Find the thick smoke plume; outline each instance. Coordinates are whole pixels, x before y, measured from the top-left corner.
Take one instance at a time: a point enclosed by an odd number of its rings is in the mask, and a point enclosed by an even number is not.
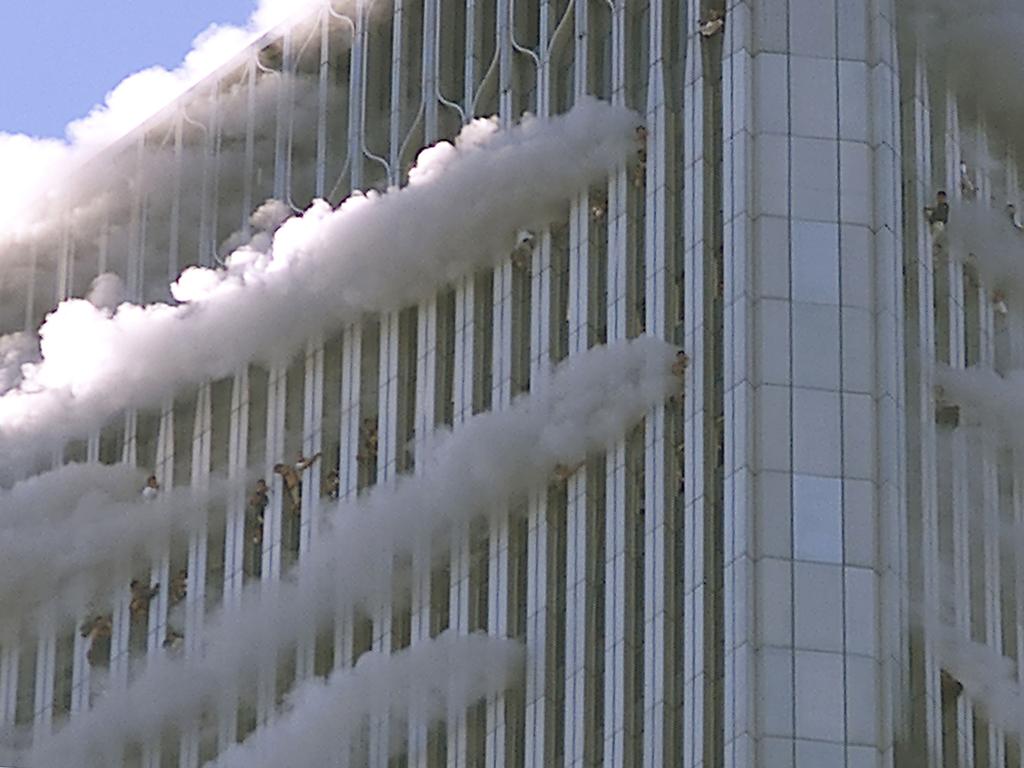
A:
[[[337,756],[361,744],[369,717],[387,712],[393,730],[400,730],[413,712],[425,723],[441,721],[489,695],[509,689],[520,679],[524,660],[523,648],[513,641],[480,635],[458,636],[449,630],[434,639],[395,654],[368,653],[362,656],[354,668],[336,671],[326,680],[317,679],[304,684],[290,696],[282,714],[272,725],[258,730],[243,743],[232,747],[211,765],[217,768],[279,768],[321,768],[332,764]]]
[[[962,630],[958,630],[947,624],[934,621],[930,624],[930,631],[939,665],[963,686],[963,693],[981,712],[989,723],[1013,735],[1024,736],[1024,690],[1017,676],[1017,666],[1012,659],[1004,656],[988,645],[967,638]]]
[[[983,116],[1003,140],[1021,149],[1019,128],[1024,122],[1024,93],[1018,85],[1024,80],[1024,58],[1020,54],[1020,42],[1024,37],[1024,6],[1017,0],[897,0],[897,10],[904,23],[908,23],[928,52],[931,65],[941,74],[964,106]]]
[[[990,289],[1019,297],[1018,302],[1024,301],[1024,233],[1014,227],[1010,217],[986,205],[970,203],[956,207],[951,221],[950,238],[954,246],[953,252],[975,267],[984,284]]]
[[[191,532],[206,528],[207,521],[203,511],[211,498],[226,493],[225,481],[215,480],[204,492],[188,488],[162,490],[157,499],[148,503],[139,496],[144,480],[143,472],[125,465],[71,464],[24,481],[0,495],[0,627],[8,627],[42,609],[58,617],[75,616],[84,607],[126,585],[132,576],[145,573],[165,543],[183,549]]]
[[[519,230],[548,224],[576,191],[598,181],[623,162],[633,148],[635,116],[629,111],[587,99],[566,115],[546,122],[528,118],[512,130],[498,131],[496,120],[477,120],[466,127],[454,144],[443,142],[422,152],[405,188],[353,195],[336,210],[318,201],[301,217],[291,219],[278,230],[267,252],[244,247],[229,257],[227,270],[188,269],[172,289],[180,304],[122,305],[113,313],[84,300],[64,301],[40,329],[42,362],[23,368],[23,382],[0,398],[0,467],[5,457],[86,434],[123,409],[152,406],[182,387],[229,375],[246,362],[283,363],[310,338],[374,312],[405,306],[425,298],[454,278],[494,264],[515,246]]]
[[[125,693],[100,701],[94,709],[71,722],[31,757],[33,768],[89,763],[113,744],[152,739],[166,727],[190,723],[198,712],[215,708],[226,691],[235,690],[244,698],[253,697],[252,682],[260,666],[272,665],[277,654],[338,616],[359,608],[368,612],[392,599],[391,569],[394,558],[408,558],[421,543],[432,542],[447,553],[449,533],[479,516],[499,514],[511,500],[513,508],[530,493],[552,482],[557,465],[573,465],[617,440],[653,406],[679,389],[679,380],[670,372],[675,351],[662,341],[646,337],[592,350],[562,362],[552,375],[538,380],[538,390],[515,402],[508,410],[477,415],[453,433],[441,433],[416,460],[426,468],[422,475],[401,477],[395,486],[379,487],[355,501],[331,508],[312,547],[289,578],[246,592],[240,606],[210,619],[202,656],[183,660],[155,659]]]
[[[16,235],[47,214],[47,200],[59,195],[70,169],[84,162],[99,150],[111,144],[171,103],[200,81],[227,63],[255,39],[282,22],[326,4],[327,0],[261,0],[246,26],[212,25],[197,36],[180,66],[171,71],[157,65],[129,76],[107,94],[104,103],[93,108],[87,116],[68,123],[65,140],[37,138],[0,132],[0,164],[8,178],[17,179],[18,183],[4,185],[0,192],[0,241]]]

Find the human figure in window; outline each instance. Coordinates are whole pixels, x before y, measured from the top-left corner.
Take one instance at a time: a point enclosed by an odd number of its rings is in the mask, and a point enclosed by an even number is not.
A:
[[[340,494],[340,480],[338,470],[330,470],[326,476],[324,486],[325,493],[328,499],[332,501],[337,501]]]
[[[936,247],[941,247],[945,240],[945,234],[949,219],[949,206],[947,196],[945,191],[940,190],[937,194],[935,204],[930,206],[926,206],[924,210]]]
[[[699,30],[701,37],[710,38],[721,32],[724,28],[725,18],[724,13],[719,10],[711,10],[706,18],[700,23]]]
[[[308,458],[299,452],[296,463],[292,465],[281,463],[275,465],[274,472],[282,476],[284,484],[290,503],[292,513],[296,515],[300,514],[301,510],[302,482],[302,473],[320,459],[322,454],[318,453]]]
[[[145,614],[148,610],[150,602],[159,592],[159,584],[148,585],[134,578],[130,583],[131,593],[130,610],[133,617],[138,618]]]

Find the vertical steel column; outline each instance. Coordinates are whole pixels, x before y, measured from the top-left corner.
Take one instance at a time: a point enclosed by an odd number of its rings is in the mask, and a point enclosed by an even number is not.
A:
[[[36,646],[36,657],[32,735],[34,744],[38,744],[51,734],[52,729],[56,650],[56,635],[55,624],[52,616],[45,616],[39,621],[38,628],[39,635]]]
[[[271,497],[264,520],[261,574],[261,590],[274,590],[280,578],[281,572],[282,517],[285,513],[287,490],[280,475],[273,472],[273,466],[279,462],[287,463],[295,460],[284,455],[285,439],[285,417],[287,405],[287,364],[279,362],[271,366],[268,378],[265,463],[264,476],[271,479]],[[268,649],[258,672],[257,697],[257,723],[263,725],[273,720],[275,714],[277,666],[278,658],[276,649]]]
[[[328,145],[327,114],[330,68],[330,31],[331,17],[325,7],[320,16],[320,47],[318,77],[317,143],[316,148],[315,198],[321,199],[325,196],[327,153]]]
[[[381,315],[379,338],[378,369],[378,419],[377,484],[394,483],[396,470],[397,446],[398,379],[400,334],[399,311],[389,311]],[[371,713],[370,738],[370,768],[388,768],[391,739],[391,726],[388,714],[386,710]],[[392,627],[393,609],[392,602],[389,598],[373,609],[373,652],[390,655],[393,646]],[[394,552],[388,551],[382,554],[388,560],[381,573],[389,583],[393,577]],[[397,32],[396,37],[400,37],[400,25],[396,17]],[[399,118],[393,113],[393,123]]]
[[[546,667],[548,640],[548,541],[547,488],[531,493],[528,504],[527,547],[528,571],[526,633],[527,667],[525,685],[525,768],[545,768],[548,749],[546,737],[548,680]],[[550,369],[551,261],[551,231],[547,227],[541,235],[539,245],[534,251],[532,261],[531,308],[531,392],[545,388]],[[550,117],[550,61],[548,53],[550,34],[550,4],[548,0],[540,0],[539,34],[541,55],[537,73],[538,115],[542,120]]]
[[[513,287],[513,266],[510,258],[502,261],[493,271],[492,358],[492,385],[491,402],[493,411],[510,407],[512,392],[512,356],[514,329],[512,325]],[[492,517],[488,540],[488,611],[487,624],[488,634],[493,637],[507,637],[509,612],[509,561],[510,535],[507,509],[503,514]],[[499,118],[503,129],[508,129],[513,124],[511,82],[511,25],[509,0],[497,0],[496,43],[499,49]],[[487,697],[485,719],[486,740],[485,749],[485,764],[490,768],[503,768],[506,763],[506,697],[503,691]]]
[[[83,637],[79,629],[89,618],[84,611],[76,616],[73,633],[70,710],[69,714],[72,719],[88,710],[90,703],[91,665],[87,657],[90,641],[88,637]],[[99,463],[101,432],[97,431],[90,435],[87,448],[87,462],[94,464]],[[101,262],[105,262],[105,250],[106,224],[101,237]],[[103,274],[104,269],[102,265],[98,273]]]
[[[435,425],[438,299],[434,296],[418,306],[417,332],[416,390],[414,440],[415,471],[418,476],[424,473],[423,457]],[[425,141],[428,145],[436,141],[438,133],[438,106],[437,91],[438,75],[440,0],[424,0],[424,21],[422,55],[422,88],[425,101]],[[428,641],[430,634],[431,583],[432,552],[430,540],[418,543],[413,555],[413,576],[411,600],[411,624],[410,641],[412,646]],[[429,727],[422,713],[414,710],[410,716],[408,732],[408,768],[427,768],[429,761]]]
[[[1001,590],[1001,531],[998,462],[1000,436],[984,418],[978,428],[977,438],[981,441],[979,461],[981,472],[981,516],[976,509],[972,517],[975,524],[972,536],[981,538],[971,548],[971,561],[981,560],[983,587],[979,595],[976,590],[971,599],[982,602],[984,642],[996,653],[1003,654]],[[976,289],[980,347],[978,361],[979,368],[995,373],[995,349],[994,310],[991,298],[995,287],[981,279]],[[979,204],[988,204],[993,194],[993,184],[988,160],[990,154],[986,127],[982,119],[976,126],[976,149],[978,158]],[[987,753],[990,766],[1006,766],[1005,734],[1002,728],[989,721],[984,724],[984,737],[987,742]],[[974,562],[973,567],[978,568],[979,564]]]
[[[141,266],[144,256],[144,242],[145,196],[143,189],[146,173],[144,160],[145,156],[145,135],[136,139],[136,165],[135,182],[131,207],[129,249],[126,259],[126,300],[139,302],[141,295]]]
[[[88,618],[82,613],[76,621],[73,642],[72,691],[71,695],[70,716],[73,719],[87,711],[90,707],[91,685],[91,665],[88,660],[87,655],[90,641],[87,637],[83,637],[79,629]]]
[[[440,30],[441,0],[424,0],[421,86],[424,102],[425,142],[428,146],[436,141],[438,134],[439,102],[438,95],[439,44]]]
[[[248,450],[249,411],[250,401],[249,368],[245,365],[236,371],[232,382],[231,409],[229,426],[228,477],[229,494],[227,498],[224,561],[223,608],[235,608],[240,604],[244,582],[244,550],[249,544],[246,538],[246,525]],[[237,740],[238,718],[238,690],[230,689],[224,692],[218,707],[218,752],[223,752]]]
[[[303,452],[304,456],[313,456],[322,452],[323,442],[324,360],[324,349],[323,340],[318,338],[307,343],[305,358]],[[299,545],[300,561],[309,551],[317,537],[321,512],[322,469],[325,462],[321,459],[307,470],[302,499]],[[313,628],[297,643],[296,678],[301,681],[313,676],[314,672],[316,638]]]
[[[226,607],[237,606],[240,601],[244,582],[244,550],[248,544],[245,539],[246,530],[247,480],[249,412],[250,397],[249,392],[249,371],[246,365],[237,370],[233,377],[229,420],[228,473],[229,493],[227,501],[225,539],[223,600]]]
[[[186,121],[202,131],[204,144],[199,197],[199,221],[197,241],[196,263],[203,267],[211,267],[214,262],[214,253],[211,243],[215,235],[215,227],[211,229],[211,212],[215,217],[218,201],[216,195],[211,196],[211,174],[217,174],[218,146],[215,132],[217,128],[217,109],[219,102],[219,85],[215,82],[209,98],[211,113],[208,123],[204,124],[193,121],[183,114]]]
[[[436,297],[420,305],[418,312],[417,333],[417,358],[415,436],[416,475],[424,475],[423,459],[435,424],[437,347],[437,301]],[[413,583],[411,599],[411,642],[413,646],[428,641],[430,636],[431,582],[432,550],[430,541],[421,541],[413,554]],[[409,768],[426,768],[429,762],[428,725],[420,712],[413,712],[409,723]]]
[[[192,490],[202,498],[204,521],[189,532],[184,626],[180,628],[184,635],[184,654],[188,659],[197,658],[202,654],[201,638],[205,628],[206,584],[209,513],[208,501],[212,446],[212,385],[208,382],[199,386],[193,425],[190,480]],[[179,768],[199,768],[200,735],[199,723],[196,719],[183,726],[179,746]],[[169,596],[170,580],[162,591]]]
[[[153,584],[160,584],[159,592],[148,604],[146,644],[146,657],[150,658],[163,652],[162,646],[166,636],[166,626],[169,586],[169,541],[160,542],[160,553],[152,563],[146,588]],[[153,471],[164,493],[170,492],[174,485],[175,443],[175,418],[173,398],[168,398],[162,406],[156,454],[156,465]],[[142,757],[143,768],[160,768],[162,757],[162,746],[158,737],[143,744]],[[131,647],[126,650],[130,670],[131,660]],[[152,503],[163,503],[158,499]]]
[[[969,458],[968,431],[965,424],[969,419],[968,409],[961,409],[961,424],[954,430],[952,452],[953,456],[952,479],[953,505],[953,563],[954,599],[953,614],[956,631],[966,639],[971,638],[970,523],[972,512],[969,489]],[[964,255],[954,252],[951,242],[947,262],[949,295],[946,310],[949,316],[949,363],[953,369],[962,369],[966,366],[965,330],[965,283],[962,259]],[[963,201],[959,170],[963,152],[958,104],[954,92],[948,91],[946,98],[946,130],[947,174],[954,209],[962,207]],[[962,696],[957,699],[960,754],[958,760],[962,768],[974,768],[974,751],[973,704]]]
[[[245,163],[243,175],[242,198],[242,220],[241,225],[243,237],[247,240],[251,235],[251,226],[250,217],[253,210],[253,176],[255,161],[255,129],[256,90],[258,71],[257,64],[258,50],[252,50],[247,63],[247,84],[245,154]]]
[[[209,138],[210,146],[208,160],[211,166],[209,217],[205,238],[201,244],[201,265],[212,266],[218,261],[218,242],[220,194],[220,157],[223,138],[222,133],[220,101],[221,83],[217,81],[214,85],[213,105],[209,125]]]
[[[453,426],[456,430],[472,413],[475,370],[474,341],[475,291],[474,277],[470,275],[460,279],[455,286],[455,339],[453,389]],[[462,524],[453,529],[450,562],[449,611],[449,629],[461,635],[469,633],[471,546],[469,524]],[[466,0],[464,91],[463,111],[467,116],[472,115],[476,96],[479,64],[477,53],[478,45],[476,25],[477,0]],[[447,765],[451,768],[466,768],[468,756],[468,713],[464,710],[453,714],[447,722]]]
[[[339,467],[340,497],[345,500],[354,500],[358,492],[360,440],[362,415],[360,407],[362,340],[362,323],[358,322],[345,329],[342,340],[342,366],[340,428],[340,463]],[[353,662],[353,616],[348,611],[345,615],[336,617],[334,658],[336,668],[350,666]]]
[[[453,425],[456,430],[472,415],[475,371],[474,361],[475,313],[475,283],[473,274],[457,280],[455,291],[455,339],[453,389]],[[469,525],[464,522],[453,527],[450,561],[449,628],[459,635],[470,634],[470,576],[472,552]],[[448,768],[466,768],[468,747],[468,718],[465,709],[450,716],[447,727]]]
[[[673,757],[665,754],[666,741],[672,728],[673,702],[666,694],[673,689],[675,665],[671,655],[675,650],[666,641],[675,617],[674,608],[666,599],[667,584],[672,577],[674,538],[674,499],[667,498],[669,484],[666,474],[666,423],[669,416],[664,402],[649,410],[645,420],[644,460],[645,464],[644,569],[644,765],[653,768],[670,763]],[[673,338],[667,317],[666,304],[673,277],[668,271],[667,256],[675,251],[668,235],[672,230],[666,176],[669,159],[667,147],[671,139],[671,122],[666,102],[665,61],[663,48],[665,11],[663,0],[652,0],[649,7],[649,63],[646,124],[647,128],[646,232],[644,240],[646,332],[666,340]]]
[[[704,722],[706,681],[704,627],[708,586],[704,583],[705,563],[704,551],[705,431],[712,426],[705,423],[704,360],[705,356],[703,320],[705,309],[703,288],[707,280],[704,255],[705,225],[703,190],[705,186],[705,124],[703,110],[706,89],[701,37],[692,33],[700,22],[702,11],[699,3],[689,3],[684,16],[687,39],[684,90],[684,245],[685,251],[684,346],[692,360],[685,378],[684,423],[684,522],[683,583],[684,596],[683,717],[684,768],[695,768],[702,763],[706,745]]]
[[[279,88],[277,96],[277,116],[275,132],[275,168],[273,192],[275,199],[286,202],[291,199],[292,177],[291,157],[288,138],[291,117],[290,113],[293,108],[292,89],[292,31],[288,30],[283,33],[282,43],[283,49]]]
[[[312,456],[323,450],[323,410],[325,387],[334,383],[324,380],[324,343],[322,337],[307,345],[305,380],[304,432],[303,447],[305,455]],[[317,127],[315,182],[315,197],[322,200],[328,192],[325,187],[328,145],[327,118],[330,68],[330,34],[331,16],[326,7],[320,12],[320,43],[318,77]],[[310,468],[308,493],[304,493],[299,545],[301,558],[307,554],[318,535],[321,512],[321,498],[323,459]],[[299,681],[312,677],[315,669],[316,639],[315,632],[299,641],[296,663],[296,676]]]
[[[609,448],[606,455],[605,508],[605,578],[603,729],[603,765],[625,766],[625,746],[626,722],[627,646],[626,629],[627,573],[632,555],[627,546],[626,477],[626,438],[621,438]],[[609,345],[626,339],[629,308],[628,278],[627,203],[629,179],[624,162],[611,178],[608,188],[607,279],[607,336]],[[612,58],[611,67],[613,104],[625,107],[626,63],[625,40],[625,0],[615,0],[610,5],[612,13]]]
[[[180,249],[181,207],[183,152],[183,114],[180,109],[174,120],[174,166],[172,174],[171,193],[172,198],[169,225],[169,236],[167,274],[168,285],[177,279],[180,267]],[[201,197],[201,209],[204,201]]]
[[[60,228],[61,232],[58,256],[56,292],[54,298],[55,305],[60,303],[69,297],[69,292],[71,288],[71,277],[73,268],[74,250],[75,245],[71,234],[70,213],[66,212],[60,216],[61,223]]]
[[[112,625],[110,647],[110,667],[107,690],[113,695],[127,686],[128,680],[130,625],[131,618],[129,609],[131,597],[127,582],[131,577],[129,570],[123,569],[118,574],[122,584],[112,597]],[[125,433],[122,459],[122,463],[131,466],[137,466],[138,458],[138,412],[133,410],[125,414]]]
[[[582,768],[585,762],[587,731],[591,706],[592,670],[588,669],[588,647],[595,639],[589,636],[590,593],[593,587],[590,581],[588,560],[592,547],[588,514],[588,471],[584,465],[567,478],[566,545],[564,700],[562,716],[564,720],[563,753],[566,768]],[[590,225],[589,191],[582,191],[570,204],[568,330],[570,356],[587,352],[591,330],[589,309]],[[589,44],[589,5],[585,2],[575,3],[574,93],[577,101],[587,94]]]
[[[924,216],[909,217],[904,230],[904,248],[909,260],[907,274],[909,303],[904,314],[907,330],[906,350],[911,360],[907,373],[908,428],[917,439],[908,441],[908,513],[899,540],[900,549],[906,549],[908,564],[914,570],[904,580],[892,578],[887,590],[890,600],[898,603],[902,626],[910,627],[910,601],[922,602],[928,611],[937,611],[939,548],[937,485],[937,440],[934,403],[935,333],[934,292],[937,251]],[[892,671],[900,678],[897,684],[909,693],[909,711],[893,713],[904,725],[897,754],[930,756],[930,762],[941,762],[942,729],[939,670],[926,623],[920,633],[901,630],[903,650],[898,668]],[[931,125],[927,68],[920,55],[902,59],[903,111],[903,150],[913,156],[913,163],[904,163],[904,183],[908,211],[918,212],[932,196]],[[917,657],[921,674],[914,676],[908,665]]]
[[[377,484],[393,481],[397,466],[398,451],[402,449],[397,445],[398,375],[400,351],[400,310],[393,310],[382,314],[380,319],[378,361]],[[389,184],[397,186],[401,180],[402,116],[403,90],[407,76],[403,42],[405,21],[404,0],[394,0],[392,12],[392,29],[389,130]],[[370,765],[376,768],[387,768],[390,752],[391,730],[388,712],[373,712],[371,718]],[[393,645],[392,628],[393,608],[391,599],[376,607],[373,619],[373,651],[390,655]],[[393,552],[387,552],[388,563],[384,572],[390,581],[393,573]]]
[[[20,653],[17,632],[13,632],[5,635],[0,650],[0,726],[6,729],[14,727],[16,719]]]
[[[160,553],[152,565],[149,584],[160,584],[160,590],[155,600],[150,600],[147,636],[147,655],[154,655],[162,652],[162,646],[166,636],[166,623],[168,603],[169,569],[169,541],[161,542]],[[159,430],[155,473],[164,493],[170,492],[175,483],[174,471],[175,457],[175,419],[173,399],[168,399],[163,405]]]

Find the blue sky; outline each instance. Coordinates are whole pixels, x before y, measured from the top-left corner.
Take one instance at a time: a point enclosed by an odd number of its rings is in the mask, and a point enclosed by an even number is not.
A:
[[[254,0],[33,0],[0,0],[0,30],[5,31],[0,53],[0,131],[44,137],[63,137],[65,124],[82,116],[124,77],[155,64],[173,69],[190,49],[193,38],[213,22],[243,25],[256,6]]]

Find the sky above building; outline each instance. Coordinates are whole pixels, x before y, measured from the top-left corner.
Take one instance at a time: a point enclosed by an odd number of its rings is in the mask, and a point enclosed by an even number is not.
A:
[[[119,0],[0,0],[0,29],[5,30],[4,43],[0,48],[0,68],[6,75],[0,79],[0,132],[23,133],[33,136],[63,138],[66,124],[83,116],[126,76],[156,64],[171,69],[180,64],[196,36],[213,23],[243,25],[256,6],[255,0]]]

